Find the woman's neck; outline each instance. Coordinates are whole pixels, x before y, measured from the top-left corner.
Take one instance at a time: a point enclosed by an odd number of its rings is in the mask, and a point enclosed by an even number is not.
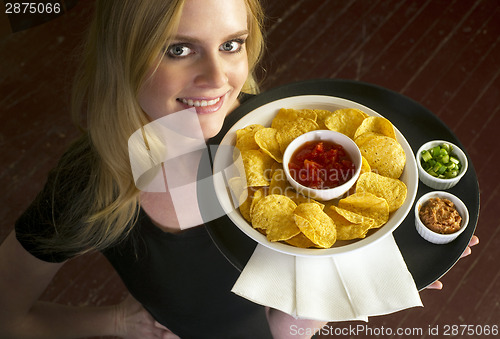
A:
[[[198,206],[197,191],[197,183],[198,169],[200,162],[202,151],[198,151],[169,160],[162,165],[164,181],[165,186],[158,189],[161,192],[141,192],[141,206],[146,213],[155,225],[164,231],[174,233],[196,226],[201,225],[203,222]]]

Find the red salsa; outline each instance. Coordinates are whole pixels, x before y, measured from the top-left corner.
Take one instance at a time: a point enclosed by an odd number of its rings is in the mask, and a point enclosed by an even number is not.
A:
[[[310,141],[299,147],[292,156],[289,162],[289,170],[291,177],[299,183],[310,188],[321,189],[327,189],[336,187],[343,184],[353,177],[355,170],[355,166],[350,157],[341,145],[327,141]]]

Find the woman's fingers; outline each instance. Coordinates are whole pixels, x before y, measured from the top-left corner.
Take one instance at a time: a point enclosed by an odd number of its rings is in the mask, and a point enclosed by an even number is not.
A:
[[[162,331],[161,339],[180,339],[180,337],[179,337],[168,329],[168,328],[161,324],[157,321],[155,321],[154,324],[155,327],[161,329]]]
[[[476,245],[479,243],[479,239],[477,236],[473,235],[469,243],[467,248],[464,251],[461,256],[461,258],[465,257],[471,254],[471,247]]]
[[[436,281],[430,285],[425,288],[427,289],[434,289],[441,290],[443,288],[443,284],[438,280],[439,281]]]
[[[461,256],[461,258],[463,258],[471,254],[471,252],[472,252],[470,247],[467,247],[464,251]]]
[[[166,330],[168,330],[168,328],[164,326],[157,321],[154,322],[155,327]]]
[[[470,248],[471,247],[477,245],[479,242],[479,238],[475,235],[473,235],[469,243]]]

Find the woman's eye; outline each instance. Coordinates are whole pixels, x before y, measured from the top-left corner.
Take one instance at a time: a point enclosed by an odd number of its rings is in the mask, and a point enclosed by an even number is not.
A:
[[[233,40],[225,42],[220,46],[220,50],[226,52],[238,52],[241,50],[242,46],[244,43],[244,41],[239,39],[235,39],[237,40]]]
[[[193,51],[188,47],[184,45],[173,45],[168,47],[166,52],[169,57],[175,58],[184,57],[190,55]]]

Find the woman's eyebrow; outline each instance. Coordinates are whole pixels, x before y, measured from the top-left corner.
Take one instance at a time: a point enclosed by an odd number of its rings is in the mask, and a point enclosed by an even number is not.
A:
[[[191,43],[198,43],[202,42],[202,40],[195,37],[182,35],[175,35],[172,40],[175,41],[179,41]],[[223,41],[227,41],[236,38],[249,34],[249,30],[242,30],[231,34],[223,39]]]

